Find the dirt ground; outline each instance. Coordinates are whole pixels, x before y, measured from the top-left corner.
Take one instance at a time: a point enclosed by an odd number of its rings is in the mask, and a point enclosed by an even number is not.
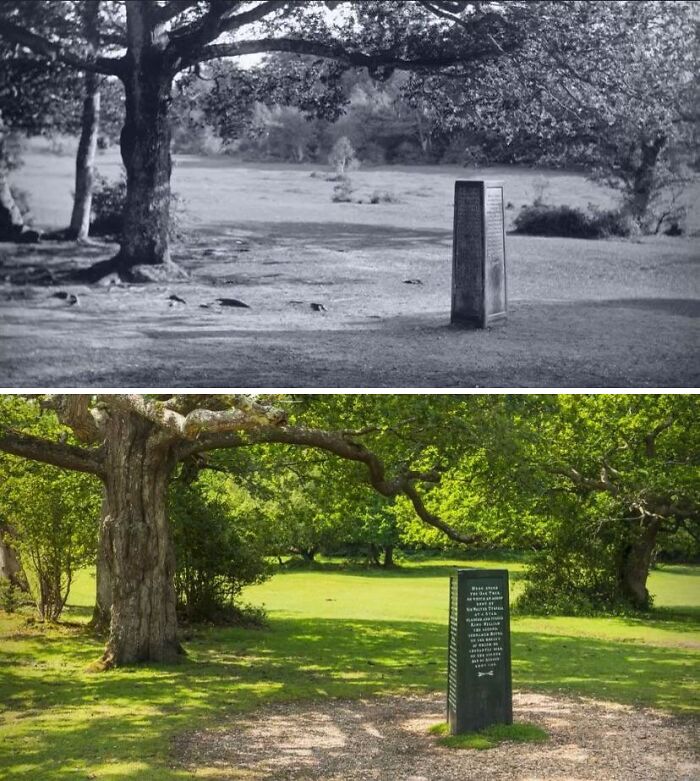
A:
[[[278,704],[237,719],[222,729],[186,733],[172,743],[173,761],[197,778],[344,781],[457,781],[695,781],[700,775],[697,724],[659,712],[592,700],[527,693],[514,694],[514,721],[538,724],[548,732],[549,740],[543,743],[505,743],[486,751],[448,749],[437,745],[427,728],[444,720],[444,697],[436,695],[417,697],[387,697],[354,701],[326,701],[308,705]]]
[[[700,385],[698,360],[700,300],[697,238],[652,238],[639,241],[593,241],[507,236],[509,319],[506,325],[482,332],[450,328],[451,200],[456,172],[370,171],[357,174],[360,195],[375,188],[392,189],[398,202],[377,205],[330,203],[331,183],[298,169],[222,169],[194,160],[176,167],[175,186],[189,204],[190,240],[174,249],[174,259],[189,272],[189,278],[169,284],[88,286],[61,284],[62,272],[110,256],[115,248],[100,244],[85,247],[47,242],[34,246],[0,245],[0,385],[7,387],[238,387],[242,388],[463,387],[691,387]],[[23,170],[50,227],[62,223],[52,204],[69,204],[70,169],[33,167],[30,159]],[[592,196],[579,176],[553,178],[556,198],[572,202],[565,192],[575,185],[580,199]],[[529,200],[525,175],[512,173],[506,183],[506,195],[518,205]],[[227,306],[218,299],[237,299],[248,306]]]

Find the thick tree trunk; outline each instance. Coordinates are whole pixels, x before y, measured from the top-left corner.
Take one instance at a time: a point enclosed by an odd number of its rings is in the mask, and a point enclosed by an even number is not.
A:
[[[171,164],[170,145],[170,130],[167,117],[170,100],[171,81],[157,61],[149,65],[153,57],[146,57],[146,62],[136,63],[134,71],[125,82],[126,98],[126,120],[121,136],[121,152],[127,176],[127,191],[123,232],[119,257],[120,270],[128,273],[130,268],[140,265],[161,265],[169,263],[170,185]]]
[[[383,568],[390,568],[394,566],[394,560],[393,556],[394,552],[394,545],[385,545],[383,548],[384,555],[383,560]]]
[[[649,229],[650,221],[649,208],[656,184],[656,168],[659,156],[666,142],[666,138],[662,136],[642,146],[640,163],[635,172],[631,189],[626,199],[625,210],[645,232]]]
[[[182,651],[177,639],[176,596],[174,584],[175,558],[171,530],[167,515],[167,495],[169,478],[175,462],[170,446],[161,444],[151,424],[131,413],[112,413],[108,425],[109,431],[105,441],[110,442],[105,471],[106,500],[108,512],[103,520],[104,543],[110,552],[112,596],[110,634],[103,660],[106,666],[128,664],[146,661],[165,662],[174,661]]]
[[[622,561],[620,575],[621,585],[623,593],[633,606],[644,611],[650,606],[650,596],[646,586],[653,554],[661,522],[657,519],[651,520],[642,520],[635,538],[625,551]]]
[[[171,136],[168,118],[175,67],[165,56],[163,46],[167,36],[158,27],[151,16],[158,10],[154,3],[144,2],[126,3],[128,48],[126,63],[121,77],[125,87],[125,122],[120,139],[121,154],[126,173],[127,187],[120,250],[115,258],[100,262],[77,276],[88,281],[96,281],[113,272],[126,281],[149,281],[175,272],[176,268],[170,261],[169,237],[170,215]]]
[[[121,274],[128,277],[130,269],[138,265],[156,266],[169,264],[170,180],[171,171],[170,132],[168,113],[171,100],[172,74],[161,48],[153,37],[154,27],[150,14],[155,10],[147,3],[129,3],[127,7],[127,28],[130,63],[124,78],[126,105],[125,124],[121,134],[121,152],[127,176],[127,192],[119,264]]]

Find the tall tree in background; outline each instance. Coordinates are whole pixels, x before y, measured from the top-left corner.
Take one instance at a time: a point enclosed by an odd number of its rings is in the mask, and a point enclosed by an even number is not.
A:
[[[3,66],[0,70],[0,241],[35,241],[39,235],[25,225],[24,216],[14,198],[8,176],[9,172],[21,164],[19,147],[15,134],[38,135],[59,132],[75,132],[78,126],[75,119],[76,94],[79,89],[79,74],[63,62],[55,60],[48,61],[10,40],[0,38],[0,58]],[[24,3],[19,10],[25,21],[45,33],[49,30],[45,23],[44,8],[36,3]],[[0,14],[6,13],[8,3],[0,3]]]
[[[413,77],[406,93],[416,102],[431,100],[444,126],[453,131],[467,128],[499,157],[515,161],[583,167],[595,178],[621,191],[623,210],[646,232],[657,232],[665,220],[673,220],[672,191],[675,183],[684,181],[683,162],[690,163],[698,125],[697,70],[700,11],[696,3],[674,0],[670,2],[655,1],[591,2],[577,0],[570,2],[537,2],[539,19],[524,18],[524,43],[495,62],[478,63],[459,81],[431,75]]]
[[[37,24],[28,24],[20,9],[25,4],[5,2],[0,6],[0,39],[23,46],[39,55],[83,71],[116,76],[123,80],[126,96],[126,115],[121,137],[121,151],[127,177],[127,192],[121,248],[116,258],[98,263],[86,276],[93,280],[114,272],[126,279],[152,278],[154,270],[169,270],[170,136],[168,117],[173,79],[177,73],[212,59],[275,51],[299,53],[335,60],[348,66],[365,67],[378,77],[395,69],[458,68],[483,59],[497,57],[520,44],[518,18],[532,12],[528,3],[491,3],[441,2],[406,4],[386,2],[353,3],[281,2],[274,0],[253,3],[228,0],[170,0],[166,2],[135,0],[125,3],[104,3],[116,20],[120,12],[126,25],[115,24],[99,31],[99,48],[77,46],[81,40],[79,4],[49,0],[35,5],[62,9],[61,20],[48,33]]]
[[[100,116],[100,75],[92,70],[84,72],[83,101],[80,136],[76,159],[75,190],[72,213],[67,237],[83,240],[88,237],[90,226],[93,182]],[[99,0],[85,0],[82,10],[82,23],[86,53],[90,58],[95,56],[99,46]]]

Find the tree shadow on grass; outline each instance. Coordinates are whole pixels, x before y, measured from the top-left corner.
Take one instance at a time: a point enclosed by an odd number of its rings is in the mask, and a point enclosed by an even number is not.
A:
[[[435,623],[289,619],[274,619],[267,630],[217,629],[197,631],[187,646],[189,655],[180,665],[124,668],[97,675],[84,673],[85,657],[96,655],[96,643],[82,635],[24,649],[20,658],[0,654],[0,696],[6,725],[0,747],[0,769],[8,779],[58,779],[73,771],[103,768],[108,778],[167,780],[179,777],[168,765],[168,742],[179,732],[223,723],[232,713],[252,709],[272,699],[292,700],[337,697],[362,697],[385,693],[444,691],[446,678],[446,627]],[[571,693],[626,702],[650,704],[681,710],[700,706],[695,685],[695,657],[687,651],[636,644],[513,631],[513,675],[515,688]]]
[[[200,242],[207,238],[229,241],[238,232],[258,245],[271,245],[292,242],[342,251],[397,249],[424,244],[446,247],[452,246],[452,231],[443,229],[411,228],[369,223],[327,222],[259,222],[246,221],[233,223],[213,223],[197,227],[197,237]]]

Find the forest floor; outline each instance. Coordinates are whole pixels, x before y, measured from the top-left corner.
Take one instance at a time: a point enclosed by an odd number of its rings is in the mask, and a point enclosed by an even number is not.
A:
[[[666,713],[580,698],[514,692],[514,724],[535,724],[548,734],[542,743],[505,742],[487,750],[457,750],[441,746],[427,730],[444,719],[444,698],[442,694],[317,702],[305,705],[275,704],[235,719],[224,727],[185,733],[172,742],[178,765],[193,773],[193,777],[285,781],[364,781],[392,779],[404,781],[450,781],[472,779],[487,781],[691,781],[700,777],[700,754],[696,751],[698,732],[688,720],[675,718]]]
[[[79,572],[62,624],[46,627],[30,620],[30,607],[9,616],[0,612],[0,777],[5,781],[96,779],[103,781],[159,781],[276,778],[373,778],[370,765],[384,771],[375,777],[419,781],[453,778],[555,779],[571,781],[645,779],[688,781],[697,777],[697,734],[700,699],[697,683],[700,664],[700,567],[663,564],[652,572],[649,583],[656,608],[647,616],[574,617],[512,615],[511,632],[516,721],[540,724],[550,736],[545,743],[500,746],[486,751],[450,750],[436,746],[427,726],[444,721],[449,574],[458,566],[505,567],[510,571],[511,598],[522,588],[522,561],[438,559],[403,563],[392,572],[322,562],[314,570],[290,569],[245,590],[244,599],[268,610],[269,624],[263,629],[197,626],[182,629],[187,656],[176,666],[148,665],[95,674],[85,668],[100,655],[104,640],[86,630],[95,596],[94,571]]]
[[[361,387],[690,387],[699,385],[700,293],[698,236],[596,241],[507,235],[509,318],[506,325],[483,331],[462,330],[449,326],[453,180],[480,176],[504,180],[508,222],[543,189],[545,202],[611,206],[614,193],[572,173],[509,169],[472,170],[454,166],[368,169],[353,173],[358,203],[334,203],[323,166],[234,164],[230,159],[179,157],[174,170],[173,188],[184,198],[186,241],[174,247],[174,258],[190,276],[167,284],[90,286],[61,283],[61,273],[111,256],[116,247],[102,242],[80,247],[66,243],[0,246],[0,371],[5,387],[244,387],[248,388]],[[39,228],[63,227],[69,220],[72,158],[29,153],[14,179],[28,192]],[[110,150],[97,163],[107,177],[118,175],[117,156]],[[369,204],[369,197],[375,190],[391,192],[396,202]],[[248,306],[228,306],[220,299],[237,299]]]

